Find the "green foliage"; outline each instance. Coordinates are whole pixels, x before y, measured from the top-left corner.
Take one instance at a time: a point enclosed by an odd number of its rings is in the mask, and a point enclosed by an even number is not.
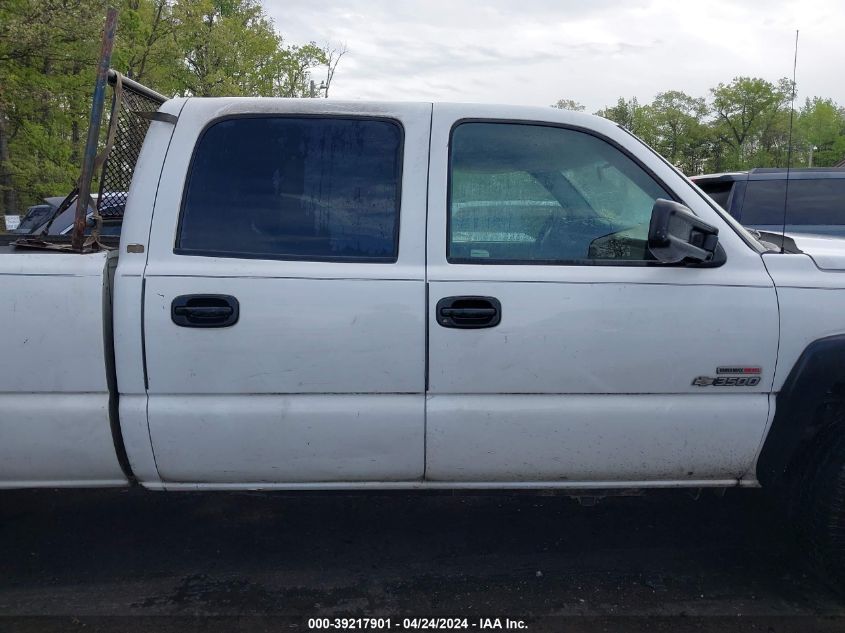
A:
[[[107,0],[0,0],[0,212],[19,213],[45,196],[68,193],[78,176],[88,123],[94,77]],[[302,45],[286,45],[258,0],[114,0],[120,15],[111,67],[168,95],[218,96],[222,95],[303,97],[327,95],[328,87],[312,92],[312,71],[323,66],[328,85],[345,50],[321,47],[312,42]]]
[[[832,100],[816,97],[806,100],[797,117],[797,125],[802,146],[799,158],[802,162],[802,166],[808,166],[811,159],[813,166],[823,166],[835,164],[845,158],[845,108],[838,107]]]
[[[269,82],[280,41],[271,24],[258,3],[253,0],[182,0],[173,7],[174,37],[178,54],[184,58],[184,64],[178,64],[172,79],[177,87],[184,87],[179,92],[199,96],[270,94]]]
[[[597,115],[612,120],[644,140],[647,144],[654,144],[656,139],[655,123],[648,108],[640,105],[636,97],[628,100],[621,96],[615,106],[609,106],[594,113]]]
[[[704,98],[695,98],[679,91],[667,91],[657,95],[652,103],[645,107],[644,117],[651,121],[652,141],[656,149],[673,163],[677,165],[685,172],[694,173],[703,167],[703,163],[711,146],[711,140],[703,120],[707,112],[707,107]]]
[[[573,111],[582,112],[586,110],[586,107],[578,101],[570,99],[559,99],[556,103],[550,106],[554,108]]]
[[[786,78],[774,83],[759,78],[737,77],[727,84],[721,83],[710,91],[709,99],[691,96],[679,91],[667,91],[658,94],[650,104],[640,105],[637,100],[620,97],[615,105],[606,107],[595,113],[621,125],[644,140],[687,174],[696,174],[757,167],[786,167],[789,156],[789,135],[792,82]],[[829,99],[814,97],[806,100],[804,106],[795,110],[792,135],[792,167],[831,166],[845,158],[845,110]]]
[[[741,168],[748,164],[756,166],[759,162],[773,163],[775,167],[785,155],[784,151],[786,146],[784,132],[788,135],[788,115],[784,117],[782,111],[789,106],[792,86],[789,80],[783,79],[776,85],[759,78],[738,77],[728,84],[720,84],[710,91],[713,97],[712,112],[715,117],[713,125],[719,147],[718,155],[723,163],[718,169],[730,169]]]
[[[105,5],[74,3],[57,0],[0,0],[0,191],[3,209],[15,210],[38,199],[44,191],[52,193],[68,191],[74,180],[69,164],[78,157],[90,99],[96,56],[95,49],[80,36],[87,32],[100,32]]]

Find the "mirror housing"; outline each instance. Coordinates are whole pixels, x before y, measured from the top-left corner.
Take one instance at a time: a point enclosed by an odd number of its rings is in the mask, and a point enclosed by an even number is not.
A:
[[[664,199],[657,199],[653,207],[648,232],[648,249],[659,262],[667,264],[686,263],[704,263],[714,260],[718,243],[718,229],[698,219],[689,208],[679,203]]]

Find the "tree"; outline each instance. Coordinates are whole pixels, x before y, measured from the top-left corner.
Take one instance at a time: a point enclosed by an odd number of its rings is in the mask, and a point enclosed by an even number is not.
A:
[[[736,77],[728,84],[719,83],[711,92],[713,98],[712,111],[715,117],[713,128],[718,142],[724,145],[727,151],[723,152],[728,168],[734,167],[741,168],[748,164],[748,160],[759,148],[759,144],[764,132],[771,129],[782,108],[789,102],[791,94],[791,82],[785,79],[775,84],[759,78]]]
[[[90,107],[90,94],[95,67],[97,42],[86,35],[101,31],[106,4],[99,2],[69,3],[62,0],[4,0],[0,5],[0,137],[0,180],[2,212],[17,213],[21,204],[31,204],[47,193],[63,192],[72,188],[79,165],[71,166],[72,161],[80,155],[82,130]]]
[[[0,0],[0,213],[17,213],[45,196],[67,193],[78,178],[102,28],[108,0]],[[119,20],[111,66],[167,95],[200,95],[309,96],[312,73],[324,68],[328,87],[347,48],[320,47],[313,43],[289,46],[276,31],[259,0],[116,0]]]
[[[619,97],[615,106],[609,106],[594,113],[615,122],[650,145],[654,145],[656,141],[656,134],[653,122],[648,109],[640,106],[637,97],[627,100],[623,97]]]
[[[117,33],[117,45],[112,62],[115,67],[121,68],[126,76],[140,82],[147,82],[163,89],[162,84],[178,63],[178,53],[174,40],[173,5],[167,0],[127,0],[119,13],[119,27]]]
[[[832,100],[815,97],[811,99],[807,98],[797,117],[798,140],[794,145],[802,159],[802,163],[811,166],[810,161],[812,156],[812,166],[832,166],[845,157],[845,111],[837,106]]]
[[[173,35],[181,64],[177,65],[173,77],[177,93],[204,97],[228,95],[236,96],[253,95],[270,95],[277,64],[275,57],[278,53],[279,39],[257,0],[181,0],[173,5]]]
[[[596,112],[594,114],[608,119],[630,130],[635,126],[635,113],[639,108],[638,102],[636,96],[630,100],[627,100],[623,97],[619,97],[615,106],[608,106]]]
[[[281,36],[277,34],[258,0],[179,0],[173,7],[173,34],[179,59],[184,60],[170,81],[176,93],[199,96],[250,95],[289,97],[311,97],[310,85],[313,69],[326,67],[326,87],[331,83],[341,57],[346,53],[345,47],[334,49],[329,46],[321,47],[313,42],[302,45],[285,45]]]
[[[283,97],[303,97],[310,96],[311,68],[327,65],[329,61],[325,51],[312,42],[303,46],[292,46],[279,51],[274,61],[275,72],[272,84],[272,95]]]
[[[667,91],[658,94],[652,103],[646,106],[654,131],[655,139],[655,148],[671,162],[689,173],[695,173],[700,166],[709,138],[704,120],[707,113],[707,107],[704,98],[696,98],[679,91]]]
[[[559,99],[556,103],[551,106],[552,108],[574,111],[578,112],[582,112],[586,110],[586,107],[579,102],[575,100],[571,99]]]
[[[337,47],[333,47],[332,45],[327,43],[323,48],[323,52],[325,57],[326,75],[326,79],[324,85],[324,93],[327,99],[329,95],[329,90],[341,58],[349,51],[345,43]]]

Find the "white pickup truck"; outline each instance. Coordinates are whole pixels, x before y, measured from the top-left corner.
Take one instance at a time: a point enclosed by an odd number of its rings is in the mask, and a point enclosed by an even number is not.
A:
[[[835,240],[812,240],[807,254],[788,241],[785,251],[743,229],[666,161],[615,124],[596,117],[544,108],[418,103],[349,103],[320,100],[194,98],[168,100],[147,133],[128,197],[119,249],[84,255],[5,248],[0,255],[0,487],[141,486],[151,489],[569,489],[766,486],[793,503],[814,527],[814,542],[839,574],[845,567],[845,260]]]

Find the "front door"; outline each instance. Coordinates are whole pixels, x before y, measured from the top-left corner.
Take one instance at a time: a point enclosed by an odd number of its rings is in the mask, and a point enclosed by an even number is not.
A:
[[[412,480],[422,478],[424,465],[425,297],[424,272],[425,183],[431,106],[409,105],[345,112],[343,107],[299,101],[226,102],[190,100],[181,113],[164,169],[154,213],[149,262],[145,270],[144,325],[148,383],[148,419],[156,466],[164,483],[255,485]],[[256,117],[257,102],[264,114]]]
[[[434,106],[428,228],[429,331],[429,386],[426,433],[426,478],[433,481],[488,482],[545,482],[559,485],[736,481],[750,468],[765,428],[778,333],[776,292],[758,256],[702,199],[683,200],[675,189],[694,199],[694,191],[654,155],[645,166],[624,149],[638,143],[608,123],[605,135],[567,124],[566,114],[548,113],[561,124],[515,121],[479,106]],[[723,261],[714,267],[661,266],[651,258],[644,245],[652,206],[657,198],[681,199],[706,221],[719,226]],[[715,386],[697,377],[711,377],[734,368],[756,372],[740,386]]]

